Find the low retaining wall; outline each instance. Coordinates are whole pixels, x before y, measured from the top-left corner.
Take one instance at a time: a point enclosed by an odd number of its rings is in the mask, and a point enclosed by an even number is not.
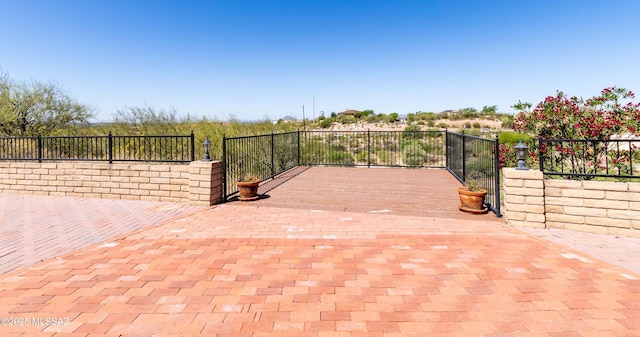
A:
[[[558,228],[601,233],[640,237],[640,182],[624,182],[580,181],[557,179],[544,179],[542,172],[535,170],[522,171],[506,167],[503,171],[503,178],[505,209],[505,215],[508,223],[512,225],[542,228]]]
[[[221,161],[205,162],[198,161],[188,164],[114,164],[81,162],[21,163],[11,162],[0,162],[0,192],[7,193],[81,197],[159,201],[182,202],[200,205],[213,205],[222,201],[223,166]]]

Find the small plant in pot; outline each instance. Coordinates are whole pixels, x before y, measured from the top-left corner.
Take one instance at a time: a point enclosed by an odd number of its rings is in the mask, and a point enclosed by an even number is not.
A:
[[[484,199],[488,191],[480,186],[479,181],[482,175],[477,173],[471,173],[465,186],[459,187],[458,190],[461,204],[459,208],[462,211],[478,214],[484,214],[488,212],[488,208],[484,204]]]
[[[259,178],[255,175],[247,174],[242,174],[238,180],[237,185],[239,192],[239,201],[250,201],[258,199],[258,187],[260,182]]]

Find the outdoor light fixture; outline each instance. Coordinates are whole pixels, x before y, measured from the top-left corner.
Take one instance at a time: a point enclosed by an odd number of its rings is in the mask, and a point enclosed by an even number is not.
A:
[[[516,146],[514,147],[516,151],[517,163],[516,171],[517,170],[528,170],[528,169],[525,164],[524,158],[525,156],[525,152],[528,148],[529,147],[524,144],[523,144],[521,140],[520,140]]]
[[[202,143],[204,147],[205,152],[205,156],[204,157],[202,160],[204,162],[209,162],[211,161],[210,154],[211,143],[208,139],[208,136],[205,141]]]

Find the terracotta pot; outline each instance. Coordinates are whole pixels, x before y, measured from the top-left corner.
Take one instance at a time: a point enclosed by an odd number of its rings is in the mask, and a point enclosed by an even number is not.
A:
[[[238,189],[239,191],[239,195],[240,195],[238,199],[242,201],[249,201],[258,199],[258,190],[259,182],[237,182]]]
[[[486,212],[487,208],[483,204],[486,193],[487,195],[487,190],[485,189],[475,192],[468,191],[466,187],[462,187],[458,188],[459,195],[461,204],[460,209],[464,211],[479,212]]]

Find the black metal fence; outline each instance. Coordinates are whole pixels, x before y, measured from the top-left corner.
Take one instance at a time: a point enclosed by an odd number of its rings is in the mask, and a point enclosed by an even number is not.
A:
[[[461,182],[465,184],[471,180],[475,180],[479,186],[487,190],[487,194],[485,198],[485,205],[494,212],[497,216],[501,216],[500,203],[500,173],[498,147],[499,143],[497,137],[493,140],[469,135],[447,132],[446,137],[446,166],[448,171]]]
[[[301,150],[301,165],[353,166],[365,166],[410,167],[417,168],[421,167],[440,168],[445,168],[445,132],[440,131],[309,131],[303,131],[302,135]]]
[[[442,131],[300,131],[287,133],[229,138],[223,138],[224,184],[224,201],[238,193],[235,181],[255,177],[262,180],[270,179],[297,166],[372,166],[430,168],[447,168],[460,182],[465,183],[472,177],[484,188],[488,191],[485,203],[496,215],[500,217],[500,192],[498,158],[498,141]]]
[[[189,162],[195,160],[195,139],[193,132],[189,135],[165,136],[114,136],[110,133],[106,136],[47,136],[25,137],[6,137],[0,138],[0,160],[27,161],[36,161],[40,162],[57,160],[66,161],[105,161],[112,163],[116,161],[123,162]]]
[[[574,179],[592,179],[598,177],[635,179],[640,179],[640,139],[592,140],[556,140],[540,138],[538,144],[540,169],[545,175],[558,176]]]
[[[300,132],[285,133],[251,136],[227,138],[223,136],[224,187],[224,200],[238,192],[235,182],[255,178],[262,180],[270,179],[288,170],[300,165]]]

